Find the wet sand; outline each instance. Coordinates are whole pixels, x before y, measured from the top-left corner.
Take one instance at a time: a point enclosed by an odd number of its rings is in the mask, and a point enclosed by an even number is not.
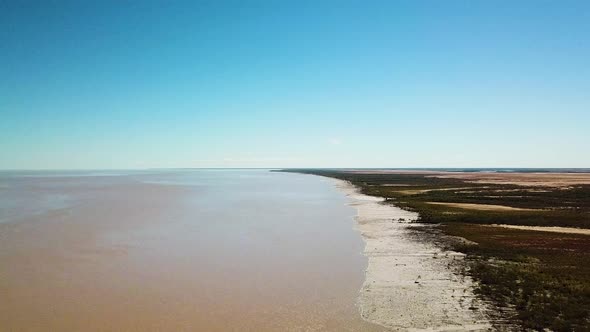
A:
[[[346,200],[328,181],[304,175],[260,171],[252,173],[199,175],[187,182],[185,175],[25,178],[3,180],[2,192],[7,197],[17,197],[65,195],[67,204],[58,204],[44,211],[34,211],[0,223],[0,329],[6,331],[344,331],[381,331],[385,329],[362,319],[357,304],[367,262],[362,253],[363,243],[354,228],[354,210],[345,206]]]
[[[364,283],[359,300],[363,317],[369,321],[399,331],[417,330],[436,331],[478,331],[491,329],[491,325],[487,319],[488,306],[477,299],[473,293],[473,283],[469,278],[461,276],[456,269],[463,258],[462,254],[450,251],[444,251],[427,241],[416,238],[409,224],[417,219],[417,214],[403,210],[388,204],[383,204],[382,199],[359,194],[356,188],[347,182],[335,180],[338,188],[349,197],[349,204],[357,209],[357,226],[366,244],[364,251],[369,260]],[[412,223],[411,227],[431,227],[431,226]]]

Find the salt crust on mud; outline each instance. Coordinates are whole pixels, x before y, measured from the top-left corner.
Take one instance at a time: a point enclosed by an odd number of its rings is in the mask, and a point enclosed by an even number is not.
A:
[[[411,227],[432,227],[427,225],[409,222],[417,220],[418,214],[383,203],[383,199],[360,194],[356,188],[348,182],[337,180],[336,186],[349,197],[349,205],[357,209],[357,226],[366,245],[364,252],[368,259],[365,281],[360,292],[359,305],[363,319],[397,331],[475,331],[490,330],[492,327],[485,314],[490,309],[473,295],[473,280],[457,273],[456,267],[463,258],[462,254],[450,251],[444,251],[428,241],[418,239]]]

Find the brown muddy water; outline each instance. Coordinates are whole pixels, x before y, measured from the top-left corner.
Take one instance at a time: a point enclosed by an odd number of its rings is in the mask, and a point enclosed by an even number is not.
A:
[[[357,302],[367,263],[360,234],[354,229],[354,210],[346,204],[346,198],[330,181],[317,177],[263,170],[196,170],[192,171],[96,172],[1,172],[0,178],[0,331],[366,331],[379,331],[383,329],[361,320]]]

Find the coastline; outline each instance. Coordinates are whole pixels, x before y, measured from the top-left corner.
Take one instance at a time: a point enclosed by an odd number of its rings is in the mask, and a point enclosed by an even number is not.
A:
[[[427,241],[417,239],[412,228],[419,227],[433,227],[430,225],[415,223],[418,217],[417,213],[404,210],[389,204],[383,204],[382,198],[361,194],[357,188],[347,181],[334,179],[336,187],[346,195],[350,205],[356,209],[356,227],[365,243],[364,254],[368,260],[364,283],[360,291],[358,303],[363,319],[393,330],[454,331],[466,331],[489,330],[492,326],[486,314],[489,307],[473,294],[473,281],[468,277],[459,274],[455,271],[465,254],[452,251],[446,251]]]

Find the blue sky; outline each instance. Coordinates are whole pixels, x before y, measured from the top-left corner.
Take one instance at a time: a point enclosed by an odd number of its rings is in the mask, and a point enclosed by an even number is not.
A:
[[[38,169],[190,167],[590,167],[590,1],[396,1],[120,1],[0,1],[0,169]]]

